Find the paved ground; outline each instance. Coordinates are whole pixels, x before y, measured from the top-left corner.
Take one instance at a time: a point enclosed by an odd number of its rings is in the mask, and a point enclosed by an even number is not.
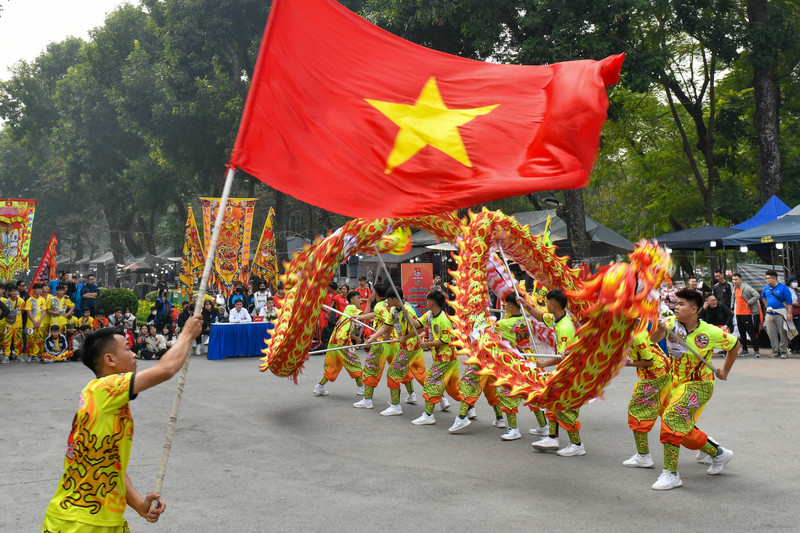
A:
[[[534,451],[530,446],[533,436],[510,442],[501,442],[488,405],[479,399],[477,420],[465,435],[447,434],[454,415],[436,413],[438,425],[415,428],[409,422],[420,414],[423,405],[404,405],[405,415],[385,418],[378,415],[389,395],[383,385],[376,392],[376,410],[354,410],[355,385],[346,375],[329,386],[330,397],[313,397],[310,390],[321,374],[322,357],[313,357],[299,386],[258,370],[255,357],[214,361],[193,357],[164,489],[168,510],[157,525],[148,525],[132,511],[126,514],[134,531],[172,532],[353,531],[467,531],[541,529],[552,531],[713,531],[798,530],[797,498],[800,463],[797,459],[800,360],[740,359],[727,382],[719,382],[713,398],[702,417],[700,426],[737,454],[720,476],[706,476],[705,467],[694,463],[694,452],[682,452],[679,468],[685,486],[662,494],[650,489],[661,469],[627,469],[619,464],[633,453],[633,441],[626,422],[626,407],[635,377],[628,368],[608,388],[605,399],[584,407],[581,414],[587,456],[567,459]],[[53,365],[11,364],[0,367],[0,397],[4,406],[0,435],[0,502],[0,532],[36,532],[60,476],[65,445],[79,391],[92,376],[79,362]],[[131,404],[136,427],[129,475],[143,492],[153,486],[176,382],[172,381],[143,394]],[[520,427],[525,433],[535,419],[527,411],[520,415]],[[657,464],[663,459],[656,434],[650,439]]]

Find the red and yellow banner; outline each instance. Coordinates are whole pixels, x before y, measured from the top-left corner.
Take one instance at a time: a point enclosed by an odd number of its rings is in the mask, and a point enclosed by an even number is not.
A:
[[[251,270],[258,275],[264,278],[272,286],[273,290],[277,288],[278,280],[278,267],[276,253],[276,248],[273,229],[273,218],[275,214],[274,209],[270,208],[268,216],[256,251],[252,263]]]
[[[24,199],[2,199],[0,203],[0,280],[9,280],[18,270],[26,270],[29,265],[28,258],[31,232],[37,201]]]
[[[199,235],[194,215],[191,207],[189,207],[186,225],[186,231],[183,249],[181,265],[179,276],[180,288],[184,294],[191,294],[194,289],[194,281],[201,277],[205,262],[205,253]]]
[[[36,282],[46,283],[50,280],[55,279],[57,266],[56,257],[56,245],[58,242],[56,238],[56,230],[54,230],[46,249],[40,262],[35,275],[31,283],[38,283]]]
[[[250,244],[255,198],[230,198],[224,210],[221,230],[215,251],[210,250],[206,253],[214,253],[212,274],[208,284],[227,295],[232,291],[233,283],[237,280],[247,283],[249,277],[250,251]],[[213,227],[220,201],[220,198],[201,198],[203,208],[204,242],[210,243]]]

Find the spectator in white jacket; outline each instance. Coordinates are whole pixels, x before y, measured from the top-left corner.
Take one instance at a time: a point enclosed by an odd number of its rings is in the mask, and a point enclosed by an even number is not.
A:
[[[252,321],[252,319],[248,311],[243,307],[243,299],[239,298],[235,300],[234,307],[231,311],[229,317],[229,323],[248,323]]]

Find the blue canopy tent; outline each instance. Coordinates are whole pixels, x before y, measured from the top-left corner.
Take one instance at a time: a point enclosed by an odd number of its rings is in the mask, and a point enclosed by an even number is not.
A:
[[[785,215],[785,216],[759,226],[730,236],[723,239],[723,244],[733,246],[786,242],[796,242],[800,241],[800,215]]]
[[[777,196],[773,195],[753,217],[739,224],[732,226],[733,228],[741,230],[748,230],[762,225],[775,220],[789,212],[791,208],[781,201]]]

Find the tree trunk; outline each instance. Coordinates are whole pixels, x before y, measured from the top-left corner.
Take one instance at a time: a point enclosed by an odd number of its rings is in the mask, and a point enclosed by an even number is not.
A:
[[[154,227],[154,221],[155,215],[151,213],[149,225],[144,219],[141,214],[137,215],[137,221],[139,228],[139,230],[144,247],[147,252],[152,255],[157,255],[156,250],[153,231]]]
[[[114,261],[118,264],[123,263],[124,257],[123,237],[126,241],[129,237],[132,241],[131,229],[132,215],[126,215],[123,220],[118,213],[106,205],[104,211],[109,229],[109,233],[110,247],[114,257]]]
[[[144,252],[144,248],[137,243],[133,236],[132,228],[134,216],[132,212],[123,214],[121,217],[117,212],[116,217],[120,222],[117,228],[121,230],[122,236],[125,246],[134,257],[140,255]],[[122,248],[120,245],[120,256],[122,253]],[[118,264],[122,263],[121,256]],[[108,213],[106,215],[108,218]],[[112,250],[114,249],[112,245]]]
[[[73,227],[74,235],[74,242],[75,256],[73,260],[75,262],[83,258],[84,253],[83,246],[83,238],[82,223],[79,219],[79,221],[75,223]]]
[[[187,207],[180,196],[177,192],[173,192],[172,197],[173,202],[178,210],[178,215],[181,223],[185,223],[188,217],[188,211]]]
[[[525,196],[528,201],[532,204],[535,210],[540,211],[538,210],[543,210],[543,208],[534,194],[530,193],[532,194],[526,194]]]
[[[566,202],[566,208],[564,211],[564,216],[568,231],[568,237],[572,245],[573,250],[572,261],[580,261],[590,256],[590,241],[586,230],[584,205],[582,189],[565,190]]]
[[[775,79],[775,52],[768,44],[764,45],[767,34],[767,0],[748,0],[747,7],[751,36],[760,36],[764,38],[751,38],[751,52],[750,60],[754,68],[752,85],[754,89],[755,103],[754,124],[758,137],[760,156],[760,191],[762,205],[772,196],[780,193],[782,184],[779,139],[779,94]]]

